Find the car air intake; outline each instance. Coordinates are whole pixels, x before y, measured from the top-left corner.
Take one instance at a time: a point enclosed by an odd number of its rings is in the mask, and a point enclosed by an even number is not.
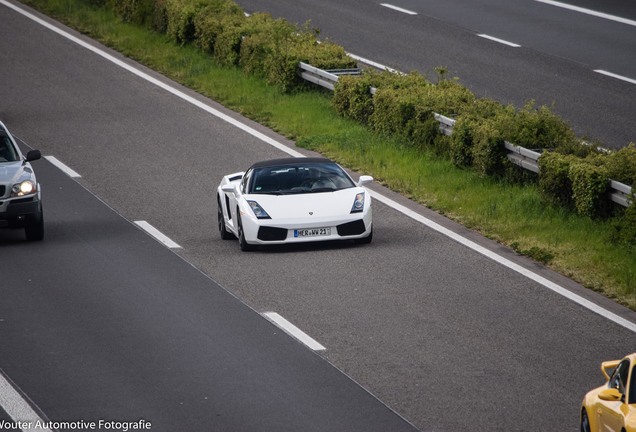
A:
[[[278,241],[285,240],[287,236],[288,230],[283,228],[262,226],[259,229],[257,237],[259,240],[266,241]]]
[[[360,219],[355,221],[339,225],[337,227],[338,234],[341,236],[346,236],[359,235],[365,233],[365,226],[363,220]]]

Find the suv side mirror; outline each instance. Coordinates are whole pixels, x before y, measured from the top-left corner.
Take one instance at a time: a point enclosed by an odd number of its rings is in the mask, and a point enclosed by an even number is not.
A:
[[[26,161],[32,161],[37,160],[41,158],[41,154],[40,150],[32,150],[28,152],[26,156]]]

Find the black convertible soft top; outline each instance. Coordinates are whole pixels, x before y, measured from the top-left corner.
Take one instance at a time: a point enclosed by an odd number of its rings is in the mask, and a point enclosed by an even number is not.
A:
[[[309,158],[295,158],[284,158],[261,161],[253,164],[250,168],[256,168],[273,166],[290,165],[315,164],[316,163],[335,163],[329,159],[317,157]]]

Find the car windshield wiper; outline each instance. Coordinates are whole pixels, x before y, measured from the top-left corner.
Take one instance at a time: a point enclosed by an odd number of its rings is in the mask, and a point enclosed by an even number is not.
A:
[[[309,190],[308,193],[313,193],[328,192],[332,192],[336,191],[336,189],[328,187],[325,187],[321,188],[317,188]]]
[[[282,195],[285,193],[281,191],[272,191],[264,192],[258,191],[260,192],[252,192],[252,194],[267,195]]]

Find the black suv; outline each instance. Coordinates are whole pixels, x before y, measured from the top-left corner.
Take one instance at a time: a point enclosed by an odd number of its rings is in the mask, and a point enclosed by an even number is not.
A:
[[[41,158],[40,150],[32,150],[27,153],[26,157],[22,154],[13,137],[4,124],[0,121],[0,228],[24,228],[27,240],[34,241],[43,240],[44,234],[43,213],[41,199],[40,188],[30,162]]]

